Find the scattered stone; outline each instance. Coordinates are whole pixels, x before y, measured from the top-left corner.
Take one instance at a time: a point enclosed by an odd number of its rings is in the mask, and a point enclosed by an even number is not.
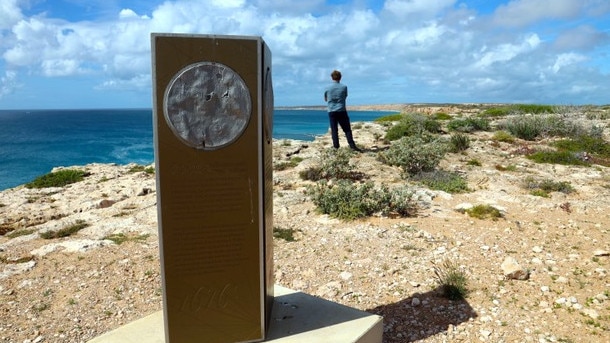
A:
[[[597,319],[599,318],[599,314],[596,310],[588,308],[584,309],[582,309],[581,312],[585,315],[593,319]]]
[[[521,267],[515,258],[511,257],[507,257],[501,265],[502,270],[506,279],[525,280],[529,280],[529,272]]]
[[[421,302],[419,298],[415,297],[413,297],[411,301],[411,306],[413,307],[417,307],[421,305]]]
[[[345,280],[346,281],[351,279],[352,277],[352,273],[346,272],[341,272],[340,275],[341,279]]]

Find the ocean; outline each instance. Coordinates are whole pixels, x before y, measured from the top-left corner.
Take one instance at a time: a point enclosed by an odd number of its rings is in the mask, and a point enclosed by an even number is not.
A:
[[[149,164],[154,161],[152,109],[97,109],[95,110],[0,110],[0,190],[11,188],[31,181],[38,176],[48,173],[55,167],[62,166],[84,165],[90,163],[109,163],[126,164],[130,163]],[[274,111],[273,128],[273,138],[278,139],[293,139],[309,141],[328,132],[328,116],[324,110],[297,109],[299,110],[277,109]],[[370,121],[393,112],[363,111],[350,111],[351,122]]]

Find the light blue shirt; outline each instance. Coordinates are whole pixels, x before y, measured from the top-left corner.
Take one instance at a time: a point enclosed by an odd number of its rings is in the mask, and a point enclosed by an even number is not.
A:
[[[327,102],[328,112],[346,111],[346,98],[348,94],[347,86],[336,81],[334,81],[327,87],[324,94],[325,100]]]

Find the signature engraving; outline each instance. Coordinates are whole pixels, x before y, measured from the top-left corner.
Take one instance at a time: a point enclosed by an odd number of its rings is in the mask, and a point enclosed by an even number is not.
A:
[[[235,300],[239,295],[239,290],[237,285],[232,284],[228,284],[220,288],[212,286],[204,286],[200,287],[190,294],[185,297],[181,309],[182,311],[194,314],[198,314],[204,311],[211,310],[222,311],[232,306],[236,305]]]

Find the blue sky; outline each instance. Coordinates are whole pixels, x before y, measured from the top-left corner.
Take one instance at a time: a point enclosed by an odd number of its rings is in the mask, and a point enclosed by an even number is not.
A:
[[[166,0],[3,0],[0,4],[0,109],[89,108],[151,108],[150,32],[159,32],[262,36],[272,50],[275,102],[278,106],[323,105],[322,93],[333,69],[341,70],[350,92],[347,104],[426,103],[489,103],[610,104],[610,1],[606,0],[315,0]]]

